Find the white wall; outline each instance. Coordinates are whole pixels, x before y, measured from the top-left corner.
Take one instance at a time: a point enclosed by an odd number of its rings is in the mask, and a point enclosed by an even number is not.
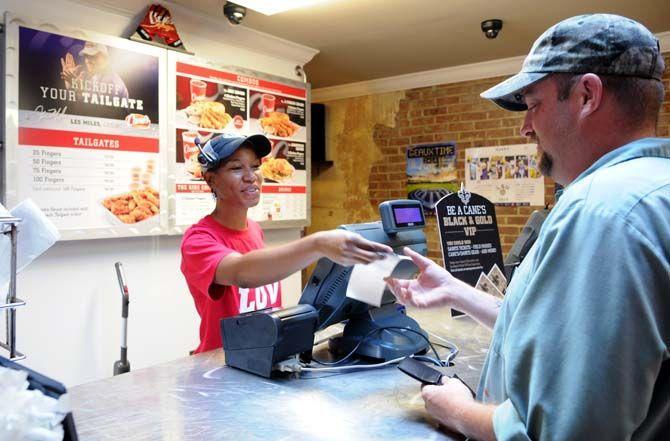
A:
[[[128,337],[129,359],[133,370],[181,357],[197,346],[199,321],[186,285],[179,269],[181,236],[151,237],[59,242],[18,276],[17,295],[28,303],[17,311],[17,349],[28,356],[23,364],[70,386],[111,376],[114,361],[118,359],[121,334],[121,297],[114,267],[116,261],[123,263],[131,298]],[[222,18],[199,17],[176,5],[168,4],[187,49],[198,56],[229,65],[235,65],[294,79],[294,66],[305,64],[317,51],[241,27],[230,27]],[[118,1],[113,8],[97,1],[97,8],[82,3],[59,0],[2,0],[0,12],[9,11],[33,24],[56,23],[59,28],[84,29],[110,35],[125,37],[136,27],[138,16],[143,14],[150,3],[133,0]],[[301,291],[300,273],[296,273],[283,282],[284,304],[295,304]],[[266,243],[271,246],[300,238],[300,229],[266,230]],[[4,338],[4,314],[0,334]],[[227,46],[219,41],[234,42]]]
[[[174,236],[72,241],[57,243],[18,276],[18,296],[27,302],[26,306],[17,310],[17,349],[29,356],[23,364],[69,385],[73,385],[111,376],[114,361],[118,360],[121,334],[121,297],[114,266],[117,261],[122,262],[130,294],[128,341],[129,358],[132,370],[185,356],[197,346],[199,320],[185,282],[179,269],[180,262],[179,245],[182,237]],[[286,305],[296,303],[301,290],[300,275],[296,274],[283,282],[283,291]],[[267,244],[271,246],[299,238],[299,230],[270,230],[266,232]]]

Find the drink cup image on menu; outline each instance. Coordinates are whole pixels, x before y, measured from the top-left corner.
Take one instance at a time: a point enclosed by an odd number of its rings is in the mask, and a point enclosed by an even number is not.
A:
[[[271,113],[275,111],[275,107],[276,97],[270,94],[262,94],[262,99],[261,103],[262,107],[262,113],[263,117],[268,117]]]
[[[196,146],[195,141],[199,136],[198,132],[194,131],[186,131],[181,133],[182,139],[182,143],[184,162],[188,162],[193,154],[197,155],[198,151],[198,147]]]
[[[137,166],[133,166],[130,171],[130,184],[129,186],[130,190],[135,190],[139,189],[140,185],[140,181],[141,167]]]
[[[145,169],[147,173],[154,174],[155,172],[155,160],[153,159],[149,159],[146,161],[146,165]]]
[[[197,138],[202,145],[214,135],[210,132],[200,132],[193,130],[176,129],[176,148],[177,146],[176,158],[178,169],[184,172],[179,172],[186,180],[202,180],[203,176],[201,167],[197,159],[199,150],[195,142]]]
[[[191,102],[192,104],[198,101],[203,101],[206,97],[207,83],[201,80],[197,79],[191,79],[190,84]]]
[[[152,174],[146,172],[141,174],[141,183],[143,187],[150,187],[152,182]]]
[[[216,80],[195,78],[177,75],[176,80],[176,109],[175,122],[177,126],[190,127],[194,130],[204,129],[214,131],[242,130],[245,126],[245,122],[247,118],[247,93],[246,89],[231,85],[221,83]]]

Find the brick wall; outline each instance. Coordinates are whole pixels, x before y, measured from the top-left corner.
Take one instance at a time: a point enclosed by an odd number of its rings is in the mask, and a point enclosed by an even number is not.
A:
[[[457,161],[458,179],[463,182],[465,148],[526,143],[527,139],[518,135],[524,112],[508,112],[479,97],[479,93],[505,78],[504,77],[441,85],[409,90],[399,93],[359,97],[328,102],[327,139],[334,164],[330,169],[313,174],[312,224],[307,233],[334,227],[340,224],[376,220],[378,204],[384,200],[406,198],[406,150],[409,145],[426,142],[455,141],[457,146]],[[496,206],[503,254],[507,254],[531,212],[539,207],[508,207]],[[658,136],[670,137],[670,67],[664,78],[666,96],[659,122]],[[430,217],[426,231],[430,258],[441,262],[441,254],[435,218]],[[549,178],[545,178],[545,204],[553,203],[554,184]],[[375,112],[376,105],[383,105],[386,111]],[[670,65],[670,54],[665,54],[666,65]]]

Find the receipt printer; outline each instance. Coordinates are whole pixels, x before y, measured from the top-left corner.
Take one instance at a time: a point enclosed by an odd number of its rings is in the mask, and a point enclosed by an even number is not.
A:
[[[298,306],[278,310],[266,309],[243,314],[221,320],[221,328],[226,364],[230,366],[269,378],[275,364],[297,354],[305,352],[311,352],[314,338],[314,334],[317,328],[318,318],[315,308],[310,305],[296,305]]]

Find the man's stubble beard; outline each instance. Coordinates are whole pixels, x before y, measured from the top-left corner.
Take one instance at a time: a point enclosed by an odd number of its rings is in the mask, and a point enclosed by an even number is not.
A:
[[[541,152],[538,166],[540,171],[543,175],[547,177],[551,177],[551,174],[553,166],[553,159],[545,152]]]

